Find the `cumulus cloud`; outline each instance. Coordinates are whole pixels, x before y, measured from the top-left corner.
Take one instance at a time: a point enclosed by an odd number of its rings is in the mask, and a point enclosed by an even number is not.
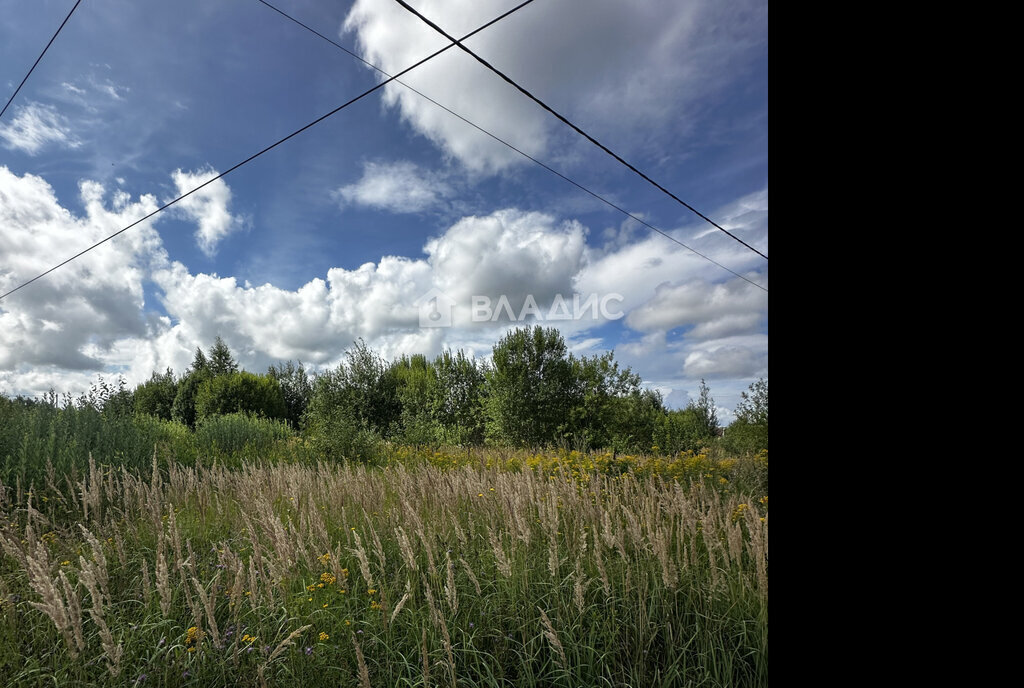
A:
[[[626,152],[641,144],[657,150],[658,144],[648,138],[667,123],[676,135],[684,133],[698,115],[697,94],[704,98],[729,85],[729,79],[763,49],[767,4],[751,0],[723,3],[710,0],[682,3],[624,3],[613,0],[592,0],[583,12],[577,3],[536,3],[467,40],[467,46],[563,113],[596,132],[613,131]],[[405,82],[535,157],[548,150],[558,125],[550,116],[465,53],[454,47],[403,77]],[[365,58],[393,74],[446,45],[448,41],[396,4],[356,0],[344,23],[343,32],[355,33]],[[410,125],[474,171],[497,171],[522,158],[398,84],[386,86],[385,103],[396,108]],[[462,36],[512,7],[504,0],[434,0],[417,4],[417,9],[454,36]]]
[[[519,322],[504,316],[485,322],[472,322],[471,296],[507,297],[515,315],[530,296],[545,316],[558,297],[619,292],[625,301],[614,305],[626,312],[621,334],[600,329],[609,321],[587,318],[544,322],[561,330],[574,354],[585,356],[615,345],[618,360],[644,373],[646,381],[681,403],[694,395],[700,378],[717,381],[716,400],[729,407],[749,381],[767,371],[767,304],[762,292],[735,278],[723,280],[718,270],[661,237],[596,248],[587,245],[588,230],[581,223],[544,213],[505,208],[486,215],[464,217],[424,244],[422,257],[386,256],[353,269],[335,268],[294,290],[239,282],[234,277],[196,272],[167,257],[158,234],[147,222],[0,302],[0,386],[9,393],[41,393],[51,386],[75,392],[84,390],[96,373],[122,372],[132,385],[146,379],[151,371],[171,367],[180,373],[189,364],[196,346],[208,347],[217,335],[223,336],[243,366],[256,371],[277,360],[302,360],[316,369],[337,364],[354,341],[361,338],[389,359],[404,353],[436,354],[444,348],[462,348],[478,356],[489,356],[492,343]],[[11,229],[0,234],[0,289],[5,291],[51,266],[57,259],[114,232],[158,207],[153,195],[137,197],[86,180],[79,185],[83,212],[76,214],[63,207],[46,181],[33,175],[18,176],[0,166],[0,226]],[[420,328],[419,301],[434,288],[455,301],[453,328]],[[211,217],[228,226],[230,190],[224,187],[212,199],[188,209],[195,220]],[[177,172],[174,181],[182,187],[210,174]],[[164,310],[159,315],[145,299],[146,287],[155,292]]]
[[[241,217],[230,214],[229,208],[232,196],[230,189],[222,179],[218,179],[180,201],[173,207],[178,214],[198,223],[195,235],[197,245],[209,258],[215,255],[219,244],[225,237],[241,228],[243,224]],[[179,169],[172,172],[172,178],[177,190],[177,195],[183,194],[197,187],[218,174],[209,167],[191,172],[185,172]]]
[[[418,213],[443,203],[451,194],[451,188],[443,179],[441,175],[427,171],[408,161],[393,162],[368,162],[364,164],[363,176],[358,182],[341,187],[336,193],[336,198],[343,204],[361,205],[397,213]]]
[[[80,144],[71,133],[65,118],[52,106],[29,101],[27,105],[18,108],[9,123],[0,123],[0,136],[6,148],[20,150],[31,155],[36,155],[49,144],[59,144],[73,148],[78,147]]]
[[[489,335],[473,334],[469,311],[472,294],[508,295],[511,300],[528,289],[542,302],[557,293],[572,294],[572,276],[581,266],[584,244],[582,227],[575,223],[559,223],[549,215],[505,209],[484,217],[465,218],[425,245],[426,259],[386,256],[351,270],[331,268],[324,279],[314,279],[293,292],[268,284],[257,286],[239,284],[234,278],[192,273],[177,261],[154,274],[165,310],[176,322],[170,336],[207,343],[220,333],[234,349],[257,352],[271,360],[298,359],[317,364],[328,364],[339,359],[343,350],[360,336],[387,355],[415,352],[434,353],[456,341],[471,348],[476,341],[488,341]],[[435,287],[459,302],[457,321],[465,330],[419,329],[419,299]],[[501,332],[509,323],[485,323],[479,327]]]
[[[93,352],[109,347],[120,338],[147,335],[143,283],[148,270],[166,260],[158,235],[147,222],[0,301],[0,370],[44,366],[75,370],[97,369],[103,364]],[[79,196],[86,213],[78,217],[61,206],[46,180],[30,174],[19,176],[0,166],[0,257],[0,292],[7,291],[52,267],[55,263],[109,235],[157,208],[155,197],[146,195],[134,200],[121,191],[108,196],[100,183],[85,181],[79,184]]]

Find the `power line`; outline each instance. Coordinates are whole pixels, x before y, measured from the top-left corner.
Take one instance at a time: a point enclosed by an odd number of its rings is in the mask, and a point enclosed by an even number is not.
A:
[[[231,167],[145,216],[31,279],[0,296],[2,299],[43,277],[126,231],[145,221],[215,181],[224,177],[260,156],[374,92],[400,76],[405,74],[453,47],[456,43],[452,43],[426,57],[395,75],[371,88],[336,108]],[[535,0],[526,0],[520,4],[468,34],[459,40],[464,40],[487,28],[529,4]]]
[[[396,0],[400,5],[423,21],[436,31],[457,44],[461,49],[571,128],[610,155],[619,162],[710,224],[747,248],[768,260],[768,256],[745,242],[719,225],[652,179],[542,101],[537,97],[446,32],[441,28],[403,0]]]
[[[17,88],[11,96],[4,108],[0,112],[0,119],[18,93],[38,64],[71,16],[80,4],[81,0],[76,0],[74,5],[59,27],[45,47]]]
[[[390,75],[386,71],[271,4],[265,0],[257,1],[326,41],[387,77],[481,132],[595,198],[655,232],[662,235],[698,256],[742,279],[767,293],[766,288],[687,245],[673,236],[633,214],[518,148],[466,118],[413,87]]]

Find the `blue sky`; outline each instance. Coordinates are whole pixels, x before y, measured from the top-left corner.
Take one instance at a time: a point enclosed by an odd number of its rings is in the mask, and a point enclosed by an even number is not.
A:
[[[532,296],[545,324],[558,327],[579,355],[612,350],[673,405],[684,405],[705,377],[725,419],[751,381],[767,374],[767,293],[653,232],[471,127],[417,94],[393,83],[58,271],[0,301],[0,390],[9,393],[82,392],[95,378],[122,374],[132,385],[169,366],[179,373],[219,334],[252,371],[289,358],[319,369],[336,365],[357,337],[387,357],[462,348],[480,357],[510,328],[520,325],[504,312],[494,321],[473,321],[473,298],[506,296],[516,316]],[[0,292],[5,292],[374,86],[382,77],[375,71],[254,0],[176,3],[84,0],[0,121]],[[467,46],[709,217],[767,254],[767,2],[538,0],[467,41]],[[767,287],[767,263],[619,165],[456,48],[412,71],[402,81],[740,275]],[[393,0],[277,0],[274,5],[393,74],[447,42]],[[0,1],[0,89],[5,102],[73,4],[70,0]],[[510,0],[418,0],[410,3],[452,34],[462,36],[517,4]],[[419,298],[434,288],[451,300],[451,327],[420,327]],[[574,294],[616,306],[595,314],[590,309],[575,320],[544,320],[559,297],[572,306]]]

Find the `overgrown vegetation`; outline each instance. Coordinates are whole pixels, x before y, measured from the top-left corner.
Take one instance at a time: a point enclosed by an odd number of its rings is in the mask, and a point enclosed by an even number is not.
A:
[[[141,473],[93,463],[78,481],[58,480],[30,489],[5,485],[0,494],[0,606],[0,672],[7,685],[340,685],[578,686],[582,685],[721,686],[767,685],[767,496],[718,490],[714,480],[682,490],[677,482],[639,477],[631,472],[553,475],[542,465],[512,470],[474,466],[395,465],[371,469],[353,463],[307,466],[250,462],[237,469],[185,467],[173,462]]]
[[[481,362],[460,352],[446,351],[432,360],[418,354],[387,362],[359,340],[337,368],[309,376],[302,364],[290,361],[271,366],[265,375],[241,370],[225,343],[218,337],[208,355],[198,348],[192,364],[179,378],[168,368],[132,390],[100,380],[89,393],[77,399],[51,394],[41,400],[0,398],[0,476],[16,470],[27,476],[50,460],[59,470],[83,468],[90,452],[134,467],[146,465],[155,447],[179,454],[183,425],[195,434],[188,457],[223,454],[223,439],[214,451],[209,427],[228,425],[213,419],[235,414],[284,422],[302,439],[303,452],[324,460],[384,461],[390,445],[536,448],[555,447],[623,453],[661,453],[669,455],[720,448],[733,455],[753,455],[768,448],[766,378],[754,383],[737,410],[737,419],[721,434],[710,389],[702,382],[698,398],[685,409],[667,410],[658,392],[643,388],[639,376],[615,361],[613,353],[590,357],[572,356],[557,330],[538,327],[514,330],[495,344],[491,361]],[[236,437],[245,420],[234,419]],[[253,422],[249,434],[263,432]]]
[[[768,467],[766,378],[752,385],[722,436],[707,384],[688,408],[671,411],[611,354],[581,359],[570,354],[556,331],[536,328],[512,332],[495,345],[493,361],[485,364],[459,351],[387,361],[358,341],[340,367],[314,376],[292,361],[272,366],[264,376],[241,370],[219,338],[207,356],[201,349],[180,379],[167,369],[132,390],[101,379],[82,397],[0,398],[0,672],[7,685],[239,685],[578,686],[582,685],[767,686]]]

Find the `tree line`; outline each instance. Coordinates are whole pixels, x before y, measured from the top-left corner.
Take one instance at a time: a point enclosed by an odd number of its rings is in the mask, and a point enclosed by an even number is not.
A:
[[[736,454],[767,449],[767,378],[757,381],[745,392],[734,422],[721,434],[714,401],[703,380],[697,397],[685,409],[667,410],[658,391],[642,388],[640,376],[615,361],[613,353],[579,357],[570,352],[557,329],[537,326],[510,331],[493,346],[491,361],[480,361],[462,351],[445,351],[431,360],[423,355],[404,355],[390,363],[360,340],[354,344],[338,367],[316,374],[291,361],[272,365],[263,375],[242,370],[220,336],[206,353],[198,347],[191,365],[179,377],[169,368],[130,390],[122,383],[117,389],[102,383],[82,402],[102,408],[107,413],[147,416],[196,429],[217,418],[234,413],[279,420],[303,435],[315,451],[327,458],[372,459],[384,441],[423,446],[452,445],[493,445],[519,447],[560,446],[633,452],[699,450],[718,442]]]

